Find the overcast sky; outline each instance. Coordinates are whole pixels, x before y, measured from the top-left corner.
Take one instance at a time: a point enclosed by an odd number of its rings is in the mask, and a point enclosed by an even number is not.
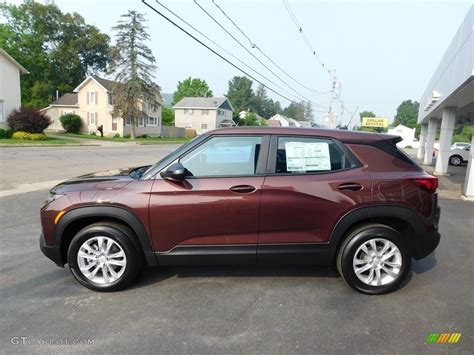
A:
[[[405,99],[418,100],[472,3],[452,1],[447,2],[409,1],[401,2],[375,1],[371,2],[349,1],[290,1],[296,16],[319,56],[328,69],[336,69],[336,74],[342,85],[342,95],[347,111],[353,111],[358,105],[359,111],[372,110],[378,115],[393,119],[397,106]],[[205,79],[217,97],[227,92],[228,81],[235,75],[241,75],[238,70],[232,67],[191,39],[153,12],[139,0],[54,0],[64,12],[78,12],[89,22],[112,36],[111,28],[123,13],[129,10],[136,10],[146,14],[152,40],[150,46],[157,60],[158,68],[156,78],[165,93],[173,93],[178,82],[189,76]],[[283,1],[239,1],[215,0],[262,50],[297,80],[308,87],[325,91],[330,87],[329,75],[312,56],[286,10]],[[163,3],[253,68],[275,82],[280,82],[262,67],[224,32],[192,1],[176,1],[164,0]],[[246,45],[249,44],[222,15],[210,0],[199,0],[200,4],[210,12]],[[296,91],[327,109],[330,96],[313,94],[287,79],[286,80]],[[254,49],[249,49],[284,79],[283,75]],[[323,113],[315,113],[316,121],[321,124]],[[289,102],[273,94],[285,107]],[[164,10],[153,0],[146,0],[160,10]],[[345,112],[344,121],[349,121],[350,112]],[[288,96],[295,93],[287,88]],[[21,0],[7,1],[20,4]],[[278,91],[283,91],[270,83]]]

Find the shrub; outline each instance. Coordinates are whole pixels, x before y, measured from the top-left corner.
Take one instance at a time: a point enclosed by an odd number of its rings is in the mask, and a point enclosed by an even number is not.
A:
[[[94,131],[90,131],[90,133],[88,133],[92,136],[96,136],[96,132]]]
[[[140,135],[136,138],[143,138],[145,139],[149,136],[147,134],[143,134],[141,135]]]
[[[119,133],[117,133],[112,137],[115,138],[120,138],[121,137]]]
[[[127,138],[127,139],[131,137],[131,135],[130,134],[127,134],[123,135],[123,138]]]
[[[75,114],[63,114],[59,119],[64,129],[69,133],[79,133],[80,130],[82,126],[82,122],[81,117]]]
[[[48,138],[45,134],[41,133],[30,133],[22,131],[18,131],[14,133],[13,134],[12,138],[14,139],[23,140],[30,140],[34,141],[43,140],[47,140]]]
[[[5,129],[0,128],[0,139],[5,138]]]
[[[34,109],[24,108],[18,110],[14,110],[9,116],[7,120],[8,125],[16,132],[21,131],[31,133],[42,133],[51,123],[50,118],[44,113]]]
[[[5,138],[12,138],[13,134],[13,130],[11,129],[6,129],[5,132]]]

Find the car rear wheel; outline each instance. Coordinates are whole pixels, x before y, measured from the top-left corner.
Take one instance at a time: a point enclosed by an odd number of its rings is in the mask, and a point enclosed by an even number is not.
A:
[[[459,155],[452,155],[449,159],[449,163],[454,166],[458,166],[462,164],[463,160],[461,156]]]
[[[105,223],[98,223],[89,226],[81,230],[73,239],[68,250],[68,263],[71,271],[75,278],[84,286],[97,291],[116,291],[124,288],[136,278],[141,268],[141,264],[138,252],[132,240],[133,232],[128,228],[119,224]]]
[[[411,259],[401,234],[395,230],[385,225],[379,224],[368,224],[356,229],[350,233],[344,241],[339,251],[337,259],[337,266],[341,275],[349,286],[361,292],[369,294],[381,294],[390,292],[398,288],[406,278],[410,269]]]

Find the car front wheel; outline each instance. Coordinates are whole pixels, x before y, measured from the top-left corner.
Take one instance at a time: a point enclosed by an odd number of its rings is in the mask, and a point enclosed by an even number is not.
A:
[[[68,250],[68,263],[71,271],[75,278],[84,286],[96,291],[116,291],[124,288],[137,277],[141,267],[139,255],[132,240],[132,231],[123,225],[104,223],[98,223],[89,226],[81,230],[72,240]]]
[[[353,288],[361,292],[368,294],[381,294],[390,292],[398,288],[406,278],[410,269],[411,259],[406,246],[400,233],[390,227],[380,224],[369,224],[356,229],[350,233],[344,241],[339,251],[337,259],[337,266],[341,275],[348,284]]]
[[[462,164],[463,160],[461,156],[457,155],[454,155],[449,158],[449,163],[454,166],[458,166]]]

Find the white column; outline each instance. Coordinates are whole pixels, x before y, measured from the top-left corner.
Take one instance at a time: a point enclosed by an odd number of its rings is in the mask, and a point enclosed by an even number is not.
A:
[[[434,175],[446,175],[448,171],[448,162],[450,153],[450,149],[452,142],[453,131],[455,122],[456,111],[456,107],[448,107],[443,110],[442,117],[440,133],[439,148]]]
[[[428,124],[421,124],[421,128],[419,140],[420,145],[418,149],[417,156],[418,159],[423,159],[425,151],[426,139],[428,127]]]
[[[437,123],[438,119],[436,118],[430,118],[428,123],[428,127],[425,148],[423,164],[426,165],[432,165],[433,159],[433,151],[435,138],[437,127]]]
[[[471,144],[471,148],[469,156],[467,170],[465,179],[464,183],[463,194],[462,198],[467,200],[471,200],[474,201],[474,135],[473,135]]]

